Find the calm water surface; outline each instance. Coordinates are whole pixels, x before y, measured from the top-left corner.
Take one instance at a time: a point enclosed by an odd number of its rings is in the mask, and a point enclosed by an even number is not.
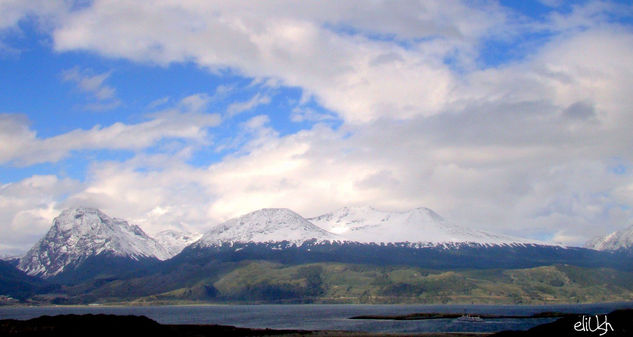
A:
[[[94,306],[76,307],[0,307],[0,319],[27,319],[46,315],[99,313],[123,315],[144,315],[161,323],[168,324],[217,324],[256,328],[295,329],[318,330],[322,329],[335,330],[386,332],[416,332],[469,331],[488,332],[506,330],[525,330],[537,325],[547,323],[555,320],[550,318],[540,319],[487,319],[482,322],[463,322],[452,319],[405,321],[381,320],[352,320],[348,317],[360,315],[397,315],[421,312],[498,314],[517,314],[525,315],[546,311],[555,311],[573,313],[607,313],[616,309],[633,308],[633,303],[609,303],[605,304],[573,305],[521,306],[477,305],[214,305],[192,306],[145,306],[123,307]]]

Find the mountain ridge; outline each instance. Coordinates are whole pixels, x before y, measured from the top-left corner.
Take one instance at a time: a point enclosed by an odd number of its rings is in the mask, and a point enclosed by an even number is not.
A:
[[[508,243],[541,243],[536,241],[512,237],[468,228],[456,225],[447,221],[431,209],[421,207],[401,212],[394,212],[382,211],[370,206],[347,207],[309,219],[315,225],[344,237],[347,241],[368,243],[373,242],[424,242],[437,244],[451,242],[471,242],[495,244]]]
[[[98,209],[82,207],[65,210],[53,220],[53,225],[46,235],[19,260],[18,268],[28,274],[45,278],[52,277],[66,270],[83,270],[82,274],[89,274],[79,266],[90,257],[101,256],[124,257],[111,265],[127,266],[124,260],[154,259],[161,260],[169,259],[189,248],[201,248],[238,243],[270,243],[274,249],[283,249],[293,246],[300,246],[307,242],[312,243],[326,242],[349,245],[379,243],[393,243],[406,244],[410,248],[424,248],[435,247],[449,249],[459,249],[466,246],[455,243],[486,245],[517,245],[542,243],[462,227],[452,224],[430,209],[422,207],[402,212],[390,212],[378,210],[370,206],[358,207],[347,207],[316,217],[307,219],[287,208],[267,208],[254,211],[213,226],[205,233],[200,235],[169,230],[157,233],[156,238],[149,237],[140,227],[128,224],[125,220],[110,217]],[[92,272],[96,270],[94,265],[86,268]]]
[[[346,265],[342,271],[346,276],[333,284],[354,288],[352,295],[360,299],[362,295],[354,280],[358,269],[388,270],[394,268],[416,268],[420,271],[435,270],[451,275],[455,273],[497,274],[499,269],[536,268],[553,265],[586,268],[613,268],[620,275],[633,275],[631,256],[617,252],[605,252],[582,248],[540,244],[515,240],[483,240],[494,236],[474,236],[480,241],[469,240],[471,232],[447,222],[433,211],[423,208],[402,212],[383,212],[369,206],[328,213],[319,220],[343,234],[352,229],[374,235],[389,228],[388,224],[393,220],[397,229],[404,230],[421,222],[422,233],[430,226],[439,224],[443,235],[458,234],[463,241],[440,242],[437,236],[404,235],[402,242],[383,242],[400,237],[385,237],[382,242],[356,242],[342,235],[329,232],[288,209],[261,209],[214,226],[197,241],[187,246],[175,256],[164,261],[136,254],[137,259],[103,250],[96,255],[83,256],[63,266],[57,275],[36,274],[51,284],[61,284],[62,294],[49,294],[52,303],[95,303],[105,299],[129,301],[144,298],[172,298],[221,301],[258,299],[268,301],[281,300],[277,295],[289,296],[288,300],[312,300],[328,289],[313,285],[326,274],[319,272],[321,266]],[[140,235],[145,233],[121,219],[111,218],[96,209],[75,209],[65,211],[55,219],[50,231],[51,244],[36,245],[33,249],[49,257],[66,248],[65,253],[83,244],[79,235],[61,235],[65,233],[86,232],[93,239],[106,224]],[[277,284],[277,280],[257,283],[257,277],[245,277],[243,289],[234,292],[228,288],[231,273],[247,265],[262,266],[278,265],[290,271],[288,284]],[[436,289],[432,278],[421,283],[404,284],[397,278],[384,284],[385,280],[373,271],[362,277],[381,296],[424,293]],[[561,287],[562,282],[557,279],[543,286]],[[462,284],[463,280],[452,278],[449,286]],[[339,279],[340,274],[333,272],[328,277]],[[51,265],[51,274],[62,265]],[[96,236],[103,245],[105,236]],[[23,296],[39,292],[39,287]],[[179,236],[178,231],[165,234]],[[300,282],[296,282],[295,277],[306,280]]]

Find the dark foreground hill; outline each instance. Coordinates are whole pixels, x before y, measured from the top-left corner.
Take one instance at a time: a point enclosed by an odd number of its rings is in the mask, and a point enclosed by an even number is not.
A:
[[[49,337],[107,337],[142,336],[163,337],[174,336],[178,337],[209,336],[267,336],[296,334],[300,331],[286,330],[253,329],[216,325],[162,325],[144,316],[129,316],[107,315],[102,314],[96,315],[89,314],[85,315],[71,315],[43,316],[25,321],[15,320],[0,320],[0,336]]]

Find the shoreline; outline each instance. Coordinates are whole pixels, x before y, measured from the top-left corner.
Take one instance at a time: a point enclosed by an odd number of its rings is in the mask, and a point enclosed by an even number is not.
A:
[[[215,306],[409,306],[413,307],[428,306],[453,307],[460,306],[501,307],[520,307],[524,308],[531,307],[536,307],[578,306],[607,305],[629,305],[633,307],[633,301],[614,301],[612,302],[596,302],[574,303],[557,303],[535,304],[511,304],[507,303],[503,304],[477,303],[438,303],[434,304],[424,303],[264,303],[253,303],[237,302],[233,303],[199,302],[167,303],[147,302],[149,303],[127,302],[97,303],[81,304],[52,304],[48,303],[38,304],[29,304],[21,303],[0,305],[0,308],[105,308],[112,307],[116,308],[133,307],[163,307],[176,306],[180,307]]]
[[[559,318],[578,315],[573,313],[553,312],[541,312],[529,315],[514,315],[490,314],[473,312],[465,313],[451,313],[432,312],[428,313],[415,313],[403,315],[362,315],[350,317],[349,319],[366,320],[421,320],[444,319],[456,319],[465,315],[474,316],[483,319],[525,319],[548,318]]]
[[[207,336],[214,336],[218,335],[231,337],[246,336],[308,336],[331,337],[363,337],[402,336],[404,333],[394,332],[383,332],[332,330],[271,329],[261,328],[246,328],[227,325],[205,324],[161,324],[144,316],[95,314],[76,315],[44,316],[26,320],[16,320],[6,319],[0,320],[0,335],[7,336],[20,336],[24,334],[36,336],[81,336],[85,335],[98,336],[109,336],[113,335],[126,336],[138,336],[140,333],[159,337],[176,336],[182,337]],[[410,336],[428,337],[432,336],[451,337],[485,337],[493,335],[493,333],[483,332],[415,332],[405,334]]]

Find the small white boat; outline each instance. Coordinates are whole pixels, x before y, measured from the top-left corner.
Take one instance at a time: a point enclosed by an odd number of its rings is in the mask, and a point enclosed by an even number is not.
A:
[[[458,321],[475,322],[482,322],[483,320],[481,317],[468,314],[466,314],[457,318]]]

